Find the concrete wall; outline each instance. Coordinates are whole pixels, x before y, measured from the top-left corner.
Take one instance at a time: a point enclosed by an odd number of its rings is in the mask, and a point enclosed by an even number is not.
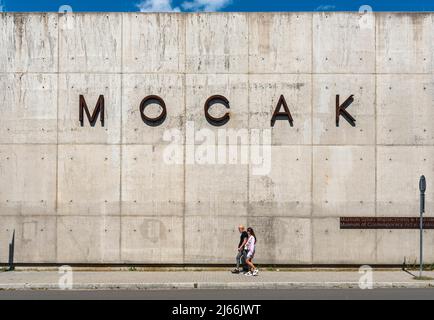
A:
[[[416,216],[418,212],[418,178],[423,173],[428,179],[426,216],[434,216],[434,14],[379,13],[367,18],[355,13],[260,13],[160,14],[117,13],[103,14],[18,14],[2,13],[0,22],[0,262],[6,262],[13,229],[16,233],[15,254],[18,263],[232,263],[238,236],[236,226],[241,223],[254,227],[258,235],[257,261],[261,263],[302,264],[366,264],[401,263],[405,257],[412,262],[419,255],[417,230],[339,230],[339,216]],[[194,121],[195,127],[217,130],[206,122],[203,113],[203,103],[212,94],[224,94],[231,101],[231,121],[224,127],[236,129],[270,129],[271,115],[280,95],[284,94],[294,118],[294,128],[284,121],[277,121],[271,133],[271,172],[263,176],[254,175],[247,164],[168,164],[162,160],[168,142],[162,140],[167,129],[179,129],[185,139],[187,121]],[[142,98],[150,94],[161,95],[168,106],[168,117],[161,127],[149,127],[142,122],[138,107]],[[81,93],[92,108],[100,94],[105,94],[106,106],[105,127],[79,126],[78,100]],[[339,129],[335,125],[335,94],[345,98],[354,93],[355,100],[349,110],[358,122],[354,128],[342,119]],[[434,230],[426,232],[426,259],[434,262]],[[182,154],[190,147],[182,138],[181,149]]]

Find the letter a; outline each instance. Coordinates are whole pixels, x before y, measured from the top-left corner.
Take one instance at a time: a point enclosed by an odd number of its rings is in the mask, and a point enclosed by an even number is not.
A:
[[[277,120],[288,120],[289,122],[291,127],[293,127],[293,119],[290,112],[287,104],[285,99],[283,95],[281,95],[278,102],[273,114],[271,121],[271,125],[273,128],[276,121]],[[279,111],[283,105],[284,111],[284,112]]]

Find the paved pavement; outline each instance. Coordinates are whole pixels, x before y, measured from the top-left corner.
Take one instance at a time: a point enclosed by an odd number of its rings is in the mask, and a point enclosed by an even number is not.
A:
[[[226,300],[250,301],[261,300],[270,300],[274,301],[285,300],[375,300],[434,300],[434,289],[409,289],[397,288],[395,289],[375,289],[371,290],[349,289],[312,289],[248,290],[165,290],[103,290],[83,291],[65,290],[61,291],[55,290],[14,290],[0,291],[0,300],[73,300],[77,299],[84,300],[205,300],[209,301],[216,300],[220,302]]]
[[[362,276],[357,270],[349,271],[343,271],[339,270],[318,270],[314,271],[308,270],[286,271],[261,271],[258,277],[249,277],[242,275],[234,275],[227,271],[174,271],[170,272],[154,271],[73,271],[71,275],[60,274],[56,271],[26,271],[0,272],[0,290],[49,289],[59,289],[59,283],[72,283],[72,289],[79,290],[111,290],[115,289],[132,290],[199,289],[295,289],[303,288],[308,289],[326,289],[339,288],[344,289],[359,288],[359,282]],[[434,288],[434,280],[415,280],[412,275],[401,270],[374,270],[372,276],[372,288]],[[434,271],[424,272],[424,275],[434,279]],[[365,285],[369,285],[370,278],[365,276]]]

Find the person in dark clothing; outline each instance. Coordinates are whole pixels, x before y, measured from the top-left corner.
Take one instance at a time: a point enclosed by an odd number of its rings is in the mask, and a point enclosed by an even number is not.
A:
[[[246,259],[245,260],[246,254],[245,246],[246,244],[248,239],[248,235],[243,225],[239,225],[238,229],[240,233],[240,240],[237,249],[236,264],[236,268],[231,272],[235,274],[241,273],[240,272],[240,267],[241,263],[243,266],[244,270],[248,269],[244,267]]]

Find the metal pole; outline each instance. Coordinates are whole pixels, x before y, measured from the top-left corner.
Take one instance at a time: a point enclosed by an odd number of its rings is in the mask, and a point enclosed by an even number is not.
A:
[[[9,245],[9,267],[8,271],[13,271],[15,270],[14,263],[14,258],[15,240],[15,229],[13,232],[12,240],[10,244]]]
[[[426,180],[423,174],[420,178],[419,184],[420,196],[420,268],[419,277],[422,277],[423,267],[423,214],[425,210],[425,200]]]

